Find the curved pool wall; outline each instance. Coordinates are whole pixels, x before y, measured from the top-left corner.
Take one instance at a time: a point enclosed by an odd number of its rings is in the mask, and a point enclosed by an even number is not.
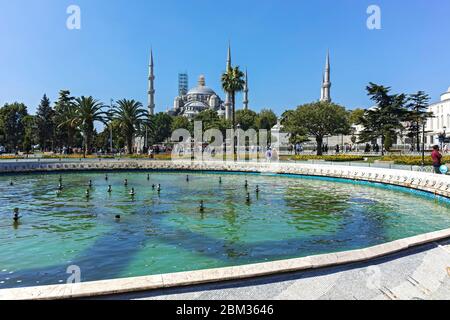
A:
[[[96,162],[91,161],[87,162],[79,161],[59,163],[55,162],[8,162],[0,163],[0,174],[34,173],[43,172],[98,171],[133,170],[157,170],[162,171],[166,170],[203,171],[224,171],[249,173],[299,175],[306,176],[335,178],[346,180],[374,182],[378,184],[400,186],[450,198],[450,176],[431,173],[381,168],[353,167],[337,165],[329,165],[294,163],[245,162],[224,162],[206,161],[202,162],[180,161],[127,160],[100,160]]]
[[[291,259],[237,266],[130,278],[107,280],[70,284],[0,290],[0,299],[48,299],[81,297],[111,294],[197,284],[262,276],[276,273],[289,272],[369,260],[415,246],[443,239],[450,237],[450,228],[378,245],[369,248]],[[450,190],[450,177],[427,173],[374,168],[300,164],[292,163],[229,163],[207,162],[198,163],[190,162],[154,161],[109,161],[94,163],[75,162],[71,163],[0,163],[0,173],[11,173],[76,171],[147,170],[208,171],[256,173],[272,175],[284,175],[290,177],[301,175],[303,179],[311,178],[315,179],[345,182],[392,188],[399,191],[415,193],[431,198],[437,197],[445,202],[449,202]]]

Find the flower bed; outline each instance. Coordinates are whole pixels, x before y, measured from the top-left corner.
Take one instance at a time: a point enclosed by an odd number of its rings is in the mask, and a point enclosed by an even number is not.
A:
[[[392,161],[396,164],[409,165],[422,165],[422,156],[417,156],[397,155],[390,155],[380,158],[381,161]],[[425,158],[425,165],[432,165],[432,160],[430,155],[426,153]],[[450,163],[450,156],[444,156],[442,159],[442,163]]]
[[[297,161],[319,160],[327,161],[340,162],[359,161],[363,161],[365,160],[363,156],[353,155],[325,155],[321,156],[313,155],[295,155],[297,156],[293,156],[289,159]]]

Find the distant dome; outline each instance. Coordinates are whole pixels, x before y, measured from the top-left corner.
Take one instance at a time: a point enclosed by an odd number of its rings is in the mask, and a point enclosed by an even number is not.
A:
[[[212,95],[216,95],[216,93],[211,88],[207,87],[205,83],[205,79],[204,75],[200,75],[198,82],[198,86],[188,91],[187,95],[194,95],[198,94],[203,95],[207,95],[211,96]]]
[[[215,95],[216,93],[210,88],[206,86],[198,86],[188,91],[188,95],[198,94],[207,95]]]
[[[441,101],[443,101],[450,100],[450,86],[447,91],[448,92],[443,93],[441,96]]]

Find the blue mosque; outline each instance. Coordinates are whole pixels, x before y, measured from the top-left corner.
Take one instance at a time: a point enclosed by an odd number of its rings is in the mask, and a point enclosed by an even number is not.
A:
[[[180,90],[179,95],[174,99],[173,108],[167,112],[175,116],[183,116],[192,119],[199,113],[208,109],[216,111],[218,115],[227,119],[232,119],[232,107],[231,96],[226,92],[224,100],[211,88],[206,85],[206,80],[204,75],[200,75],[198,81],[197,86],[185,91]],[[153,52],[150,52],[150,58],[148,84],[148,111],[153,116],[155,108],[155,102],[154,97],[155,93],[154,84],[155,77],[154,72]],[[321,90],[320,101],[331,101],[330,60],[328,52],[326,59],[325,72],[324,70]],[[243,94],[242,109],[249,110],[249,95],[248,74],[246,70],[245,75]],[[232,67],[231,52],[231,48],[229,45],[226,66],[226,70]]]

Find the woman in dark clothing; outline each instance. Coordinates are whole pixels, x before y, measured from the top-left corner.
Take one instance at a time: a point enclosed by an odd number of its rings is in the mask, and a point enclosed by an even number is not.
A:
[[[441,174],[440,170],[442,157],[441,153],[439,151],[439,146],[435,145],[434,147],[433,145],[433,150],[431,154],[431,156],[433,164],[434,172],[438,174]]]

